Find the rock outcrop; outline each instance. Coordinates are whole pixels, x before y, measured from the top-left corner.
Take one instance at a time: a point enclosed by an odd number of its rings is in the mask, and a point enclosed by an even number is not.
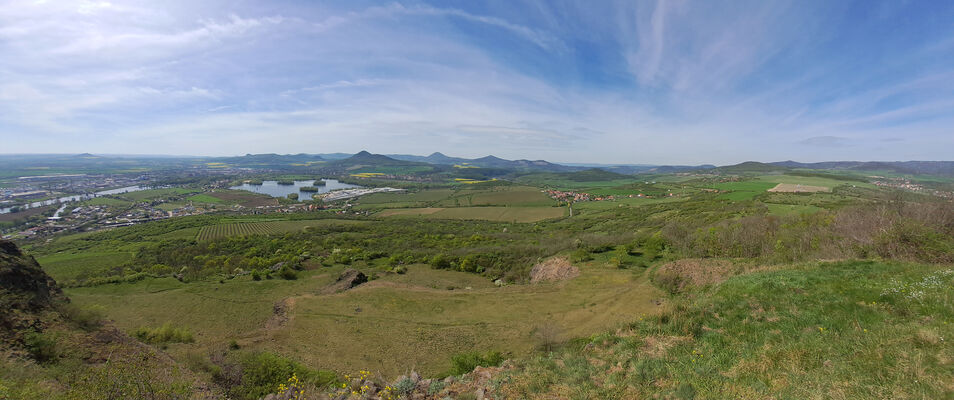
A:
[[[560,281],[574,278],[580,274],[579,268],[573,266],[566,257],[553,257],[542,262],[534,266],[530,272],[530,277],[531,283],[537,283],[551,281]]]
[[[349,268],[342,273],[335,282],[324,288],[321,292],[323,294],[331,294],[345,291],[368,281],[368,277],[361,272],[354,269]]]
[[[0,311],[0,340],[6,341],[12,339],[16,339],[26,330],[39,328],[39,314],[52,309],[57,302],[68,301],[54,280],[42,270],[33,257],[25,255],[13,242],[0,240]]]

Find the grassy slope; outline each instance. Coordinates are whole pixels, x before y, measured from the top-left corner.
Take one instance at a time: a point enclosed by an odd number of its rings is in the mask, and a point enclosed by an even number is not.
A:
[[[753,273],[732,278],[713,289],[692,293],[689,300],[668,315],[636,321],[628,329],[593,337],[589,348],[579,347],[525,363],[502,391],[513,397],[552,396],[582,398],[625,398],[659,396],[670,398],[951,398],[954,394],[954,349],[947,342],[954,334],[954,271],[940,267],[866,262],[845,262],[817,264]]]
[[[531,353],[539,341],[533,334],[535,328],[551,322],[561,326],[562,337],[583,336],[606,330],[642,315],[657,313],[666,308],[650,301],[664,296],[642,276],[642,269],[621,270],[603,265],[584,266],[582,276],[562,284],[521,285],[496,288],[485,279],[472,274],[432,269],[426,266],[412,266],[406,275],[387,275],[363,287],[336,295],[317,295],[318,291],[336,278],[342,267],[324,268],[304,274],[296,281],[266,280],[255,282],[246,277],[228,281],[182,284],[172,279],[150,279],[135,283],[70,289],[66,292],[80,305],[102,305],[121,328],[130,332],[142,326],[158,326],[166,322],[174,322],[196,333],[196,344],[172,346],[170,352],[178,356],[219,346],[236,337],[244,348],[277,350],[317,368],[329,368],[345,372],[370,367],[389,376],[402,373],[410,365],[427,374],[441,373],[449,367],[450,355],[475,349],[504,351],[523,356]],[[288,305],[289,322],[265,328],[275,303],[282,301]]]
[[[56,280],[61,281],[77,278],[80,274],[87,273],[96,272],[103,268],[123,264],[133,258],[133,252],[86,252],[82,253],[60,253],[37,257],[37,261],[41,264],[46,272]]]

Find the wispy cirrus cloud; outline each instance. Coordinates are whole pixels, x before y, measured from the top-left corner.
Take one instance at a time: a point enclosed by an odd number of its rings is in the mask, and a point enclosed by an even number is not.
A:
[[[495,155],[514,158],[641,163],[724,163],[748,160],[863,158],[871,159],[944,158],[954,143],[954,39],[954,5],[881,2],[870,7],[828,2],[762,2],[706,3],[667,0],[639,2],[559,3],[529,0],[501,3],[442,3],[410,0],[370,6],[348,2],[301,3],[155,2],[130,0],[120,3],[86,1],[26,2],[0,0],[0,133],[6,151],[167,152],[181,154],[184,147],[197,154],[244,154],[249,152],[358,151],[430,153],[437,150],[464,156]],[[903,21],[920,20],[916,29]]]
[[[470,13],[456,8],[443,8],[419,4],[407,6],[400,3],[392,3],[386,6],[372,7],[359,11],[350,12],[344,15],[334,15],[312,24],[322,31],[333,29],[355,21],[379,18],[391,18],[405,16],[449,17],[492,26],[509,32],[542,48],[552,50],[565,50],[566,46],[560,39],[544,31],[534,29],[521,25],[513,23],[501,18]]]

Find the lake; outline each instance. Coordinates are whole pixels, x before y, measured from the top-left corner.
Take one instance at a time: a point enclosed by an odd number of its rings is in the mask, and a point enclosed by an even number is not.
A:
[[[239,186],[230,187],[230,189],[251,191],[252,192],[270,195],[274,197],[287,197],[288,194],[295,193],[299,193],[299,201],[311,200],[313,194],[324,193],[334,190],[340,189],[359,188],[362,186],[347,184],[334,179],[324,179],[326,186],[313,186],[314,180],[298,181],[294,181],[294,185],[279,185],[277,181],[265,181],[260,185],[256,185],[245,183]],[[316,192],[300,192],[301,187],[315,187],[319,190]]]

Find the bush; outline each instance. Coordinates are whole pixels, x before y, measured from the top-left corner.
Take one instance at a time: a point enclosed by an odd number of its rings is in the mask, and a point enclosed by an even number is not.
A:
[[[220,377],[223,372],[222,368],[214,363],[200,351],[193,351],[185,354],[183,361],[187,368],[195,372],[203,372],[207,373],[213,377]]]
[[[592,260],[592,258],[590,254],[587,250],[582,248],[578,248],[571,253],[571,261],[577,263]]]
[[[589,251],[593,253],[603,253],[612,250],[614,247],[614,245],[609,243],[600,243],[602,244],[597,244],[589,246]]]
[[[416,387],[416,382],[409,378],[405,377],[396,383],[394,388],[394,392],[402,396],[409,396],[413,391]]]
[[[440,269],[446,269],[452,267],[452,259],[444,254],[442,253],[438,253],[432,257],[428,262],[433,268]]]
[[[405,274],[407,271],[407,267],[403,266],[397,266],[392,269],[392,271],[398,274]]]
[[[286,280],[295,280],[299,277],[298,276],[295,270],[286,266],[284,266],[280,269],[279,273],[280,277]]]
[[[452,357],[452,367],[449,374],[455,376],[462,375],[473,371],[478,366],[485,367],[498,366],[504,359],[500,352],[492,351],[484,354],[477,352],[460,353]]]
[[[84,330],[94,330],[102,325],[105,313],[105,308],[101,306],[96,305],[85,307],[81,307],[71,303],[64,303],[58,309],[64,317],[77,325]]]
[[[241,386],[234,389],[236,397],[249,398],[260,398],[274,391],[279,384],[285,384],[291,376],[295,375],[302,381],[319,386],[326,386],[335,382],[338,378],[333,372],[312,370],[298,363],[269,352],[260,352],[246,355],[241,361],[242,371]]]
[[[432,380],[427,389],[427,395],[431,396],[435,395],[441,392],[445,387],[445,385],[443,381],[436,379]]]
[[[41,363],[47,363],[54,362],[59,355],[59,350],[56,336],[51,333],[40,333],[32,331],[25,335],[24,343],[28,351],[34,359]]]
[[[254,269],[251,273],[251,276],[254,281],[259,281],[262,279],[262,275],[260,271],[258,269]]]
[[[191,332],[184,328],[175,328],[169,322],[160,327],[152,329],[144,327],[138,328],[134,335],[143,342],[155,344],[176,343],[191,343],[195,341]]]

